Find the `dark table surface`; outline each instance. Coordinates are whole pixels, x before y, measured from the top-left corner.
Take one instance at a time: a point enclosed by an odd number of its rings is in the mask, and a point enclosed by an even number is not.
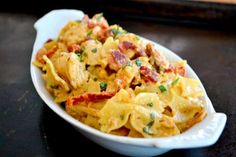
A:
[[[32,26],[38,17],[31,15],[22,14],[0,13],[0,111],[0,156],[14,157],[23,156],[39,157],[42,156],[59,156],[63,155],[72,156],[73,153],[77,156],[85,156],[81,154],[93,155],[94,153],[100,156],[120,156],[95,144],[78,133],[75,129],[49,109],[39,96],[33,86],[30,75],[30,61],[32,48],[36,33]],[[129,31],[133,32],[157,42],[161,44],[175,52],[183,58],[187,59],[189,63],[201,79],[213,104],[216,111],[226,113],[228,118],[226,126],[223,133],[215,145],[205,148],[173,150],[162,156],[189,156],[193,157],[206,156],[213,157],[217,156],[228,157],[235,156],[236,148],[236,87],[236,33],[229,31],[216,30],[211,28],[161,24],[156,22],[124,19],[125,20],[117,20],[113,19],[111,22],[119,24]]]

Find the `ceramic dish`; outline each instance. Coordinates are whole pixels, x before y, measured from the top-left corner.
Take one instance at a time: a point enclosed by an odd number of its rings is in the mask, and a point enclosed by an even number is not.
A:
[[[30,66],[32,80],[35,87],[38,93],[45,103],[57,114],[75,127],[79,132],[98,144],[108,149],[113,151],[124,155],[139,156],[147,156],[158,155],[166,152],[172,149],[190,148],[203,147],[211,145],[215,143],[218,139],[222,132],[226,122],[226,115],[223,113],[216,113],[210,100],[208,97],[202,84],[201,83],[201,87],[204,92],[204,96],[203,100],[207,111],[207,115],[205,119],[199,123],[195,125],[186,131],[178,135],[170,137],[154,138],[134,138],[117,136],[109,134],[104,133],[100,131],[90,127],[80,122],[72,117],[67,113],[57,104],[53,100],[53,98],[50,93],[46,90],[44,81],[42,77],[42,73],[39,68],[38,68],[31,63],[35,60],[36,52],[42,47],[43,43],[50,38],[56,38],[58,35],[61,28],[69,21],[74,20],[79,20],[83,18],[84,12],[77,10],[55,10],[50,12],[41,18],[36,22],[34,26],[37,32],[37,34],[33,49]],[[174,53],[167,49],[157,43],[154,43],[156,48],[160,51],[166,56],[168,60],[173,61],[177,61],[182,59]],[[187,77],[188,77],[200,80],[190,66],[187,66]]]

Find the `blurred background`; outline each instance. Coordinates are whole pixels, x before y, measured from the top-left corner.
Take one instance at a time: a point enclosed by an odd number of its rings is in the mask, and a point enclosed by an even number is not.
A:
[[[62,8],[69,8],[80,9],[87,13],[91,15],[98,12],[102,12],[109,18],[133,18],[151,20],[156,20],[164,22],[182,23],[193,24],[212,25],[212,27],[219,28],[219,27],[224,28],[231,28],[235,27],[236,23],[236,0],[121,0],[117,1],[111,0],[65,0],[49,0],[32,1],[24,0],[18,1],[5,1],[0,7],[0,11],[11,12],[19,12],[32,14],[36,15],[41,16],[53,9]]]

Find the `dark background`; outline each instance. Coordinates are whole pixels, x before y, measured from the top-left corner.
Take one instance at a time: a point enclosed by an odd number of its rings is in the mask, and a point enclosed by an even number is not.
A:
[[[97,154],[99,156],[120,156],[95,144],[81,135],[70,125],[50,110],[43,102],[36,92],[33,86],[30,75],[30,61],[32,49],[36,33],[33,27],[34,22],[40,17],[52,9],[63,8],[69,8],[80,9],[91,16],[95,13],[103,11],[110,24],[118,23],[129,31],[140,35],[159,43],[175,52],[183,58],[188,60],[188,62],[201,79],[212,102],[216,111],[226,113],[228,118],[225,130],[215,145],[204,148],[174,150],[162,156],[189,156],[196,157],[203,156],[216,157],[214,156],[231,157],[236,156],[236,109],[235,105],[236,85],[236,34],[235,30],[236,16],[236,6],[225,4],[192,2],[186,1],[166,1],[162,0],[158,1],[109,1],[99,0],[82,2],[69,0],[65,1],[48,1],[44,0],[27,2],[23,0],[15,2],[7,1],[4,5],[0,5],[0,105],[0,157],[16,157],[20,156],[24,157],[59,156],[80,156]]]

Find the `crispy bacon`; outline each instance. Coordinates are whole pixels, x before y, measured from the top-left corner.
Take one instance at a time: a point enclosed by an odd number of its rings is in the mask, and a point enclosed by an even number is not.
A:
[[[111,55],[108,62],[109,62],[109,68],[114,70],[117,71],[128,63],[129,60],[127,56],[123,54],[119,51],[115,51],[117,50],[113,51],[112,50]]]
[[[102,29],[105,30],[103,29],[108,29],[109,27],[109,26],[105,18],[102,18],[99,22],[95,22],[88,18],[90,17],[88,15],[84,15],[83,19],[82,20],[83,22],[87,24],[87,26],[89,29],[93,29],[94,27],[98,26]]]
[[[145,51],[143,49],[136,47],[135,50],[135,54],[134,58],[137,58],[142,56],[146,57],[147,55]]]
[[[121,52],[123,52],[129,49],[135,49],[136,47],[133,43],[126,41],[122,41],[124,42],[119,43],[118,47]]]
[[[66,104],[69,105],[77,105],[81,102],[87,102],[85,103],[91,102],[95,102],[100,101],[106,99],[108,99],[114,96],[115,94],[115,92],[106,92],[96,93],[90,92],[92,93],[85,93],[81,95],[77,96],[73,96],[68,98]]]
[[[186,75],[186,71],[185,67],[181,66],[177,66],[175,70],[177,74],[182,75],[180,76],[185,76]]]
[[[146,82],[151,82],[156,83],[157,82],[157,78],[158,76],[156,71],[152,70],[149,68],[145,66],[141,66],[140,69],[141,78]]]
[[[49,58],[56,52],[57,48],[55,45],[54,47],[52,47],[48,52],[46,48],[41,48],[37,53],[36,57],[37,61],[38,61],[43,64],[46,62],[43,60],[43,56],[45,55]]]
[[[71,44],[73,45],[69,45],[67,48],[69,52],[78,52],[82,49],[81,48],[79,44]]]
[[[163,72],[169,73],[173,72],[180,75],[181,76],[185,76],[186,72],[186,70],[184,66],[178,65],[175,66],[170,64],[169,68],[165,69],[165,71]]]
[[[163,68],[167,68],[169,67],[169,63],[163,54],[155,49],[154,46],[155,45],[153,45],[149,43],[149,44],[146,45],[146,53],[148,56],[153,58],[155,63],[154,63],[157,67],[162,66]]]
[[[127,41],[122,41],[124,42],[119,43],[118,47],[121,52],[124,53],[126,50],[131,49],[135,51],[135,55],[134,55],[133,59],[141,56],[147,56],[144,50],[143,50],[132,43]]]

